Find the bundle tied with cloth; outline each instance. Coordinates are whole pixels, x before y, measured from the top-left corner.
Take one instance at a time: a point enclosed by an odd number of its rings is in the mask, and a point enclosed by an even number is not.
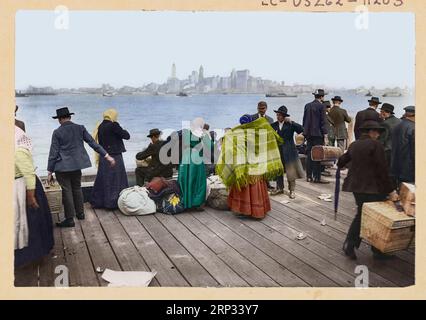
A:
[[[235,187],[239,190],[262,179],[267,181],[272,180],[277,176],[282,175],[284,171],[278,146],[278,143],[283,143],[282,138],[273,130],[268,121],[264,118],[260,118],[254,121],[240,125],[227,132],[223,140],[222,148],[216,168],[216,172],[220,177],[227,188]]]
[[[110,108],[103,113],[103,120],[107,120],[113,122],[117,122],[118,117],[118,113],[116,109],[112,108]],[[98,133],[99,131],[99,127],[101,124],[101,122],[98,122],[94,130],[92,135],[95,141],[99,144],[99,137]],[[94,152],[94,155],[96,167],[100,166],[99,165],[99,154],[96,152]]]

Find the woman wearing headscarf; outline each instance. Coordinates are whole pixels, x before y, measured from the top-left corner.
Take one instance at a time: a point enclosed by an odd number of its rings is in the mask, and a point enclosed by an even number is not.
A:
[[[31,152],[32,150],[32,144],[31,139],[27,136],[23,130],[15,126],[15,169],[14,192],[15,228],[15,240],[14,244],[15,252],[15,267],[19,267],[36,261],[49,254],[53,247],[54,243],[51,211],[50,211],[45,193],[42,184],[36,175]]]
[[[95,153],[95,157],[98,170],[90,202],[94,208],[116,209],[118,206],[117,202],[121,191],[129,187],[128,180],[124,163],[122,153],[126,151],[123,140],[129,140],[130,136],[129,132],[123,129],[117,121],[118,117],[118,112],[114,109],[107,109],[103,115],[103,122],[97,126],[93,134],[94,139],[105,149],[110,156],[114,158],[116,165],[113,167],[110,166],[107,160]]]
[[[240,214],[262,220],[271,209],[270,201],[267,188],[267,182],[283,174],[283,165],[278,147],[278,143],[282,143],[282,139],[272,128],[268,121],[264,118],[260,118],[254,121],[250,115],[244,115],[240,120],[241,125],[234,128],[226,133],[216,170],[223,182],[230,190],[228,198],[228,205],[231,211]]]
[[[178,181],[181,191],[182,201],[185,209],[199,209],[204,203],[206,199],[207,180],[204,159],[204,153],[211,151],[211,141],[208,133],[203,128],[205,123],[202,118],[197,118],[192,121],[190,130],[184,129],[182,133],[182,158],[178,170]]]

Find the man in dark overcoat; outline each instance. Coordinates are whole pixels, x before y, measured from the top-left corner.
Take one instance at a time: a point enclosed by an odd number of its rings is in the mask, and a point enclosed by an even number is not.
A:
[[[323,145],[328,143],[328,137],[326,113],[324,103],[325,91],[322,89],[318,89],[312,94],[315,96],[315,100],[305,106],[304,111],[303,119],[304,135],[307,141],[307,146],[306,150],[307,154],[306,161],[306,167],[307,181],[317,183],[329,183],[325,181],[321,181],[321,162],[312,161],[311,153],[312,147],[319,145]]]
[[[266,114],[267,110],[267,103],[264,101],[260,101],[258,104],[258,108],[257,106],[258,112],[255,114],[251,115],[251,117],[253,120],[253,121],[258,119],[261,117],[265,117],[271,125],[274,121],[271,117]]]
[[[383,145],[385,150],[386,160],[388,165],[389,171],[391,166],[392,144],[392,137],[393,129],[402,121],[394,116],[394,106],[388,103],[384,103],[380,110],[380,115],[383,120],[382,125],[385,129],[381,135],[379,140]]]
[[[277,121],[272,124],[272,127],[285,142],[279,146],[281,158],[287,178],[289,191],[289,197],[293,200],[296,196],[295,194],[296,180],[303,177],[303,169],[299,159],[299,155],[295,145],[294,138],[295,134],[299,134],[303,133],[303,126],[291,120],[287,107],[281,106],[279,109],[274,111],[277,115]],[[284,193],[284,176],[278,176],[276,182],[278,187],[270,194],[273,195]]]
[[[354,260],[356,259],[355,248],[359,248],[361,241],[360,235],[362,208],[364,203],[385,201],[389,196],[394,201],[396,194],[391,181],[386,163],[384,147],[378,140],[384,129],[378,122],[369,120],[364,122],[363,126],[360,127],[361,136],[358,140],[351,144],[347,152],[338,161],[337,166],[342,169],[350,164],[349,170],[342,187],[343,192],[353,192],[357,207],[357,213],[349,229],[344,245],[344,251],[347,256]],[[384,255],[377,249],[372,246],[372,250],[375,258],[382,259],[388,258],[388,256]]]
[[[363,125],[364,121],[370,120],[380,122],[381,124],[382,120],[378,112],[377,113],[377,109],[381,103],[379,97],[373,97],[367,102],[369,102],[369,106],[368,108],[357,113],[355,121],[354,129],[355,139],[358,140],[361,136],[361,132],[360,127]]]
[[[400,124],[399,124],[393,129],[392,136],[392,149],[391,172],[398,182],[415,183],[415,106],[410,106],[405,108],[405,114]]]

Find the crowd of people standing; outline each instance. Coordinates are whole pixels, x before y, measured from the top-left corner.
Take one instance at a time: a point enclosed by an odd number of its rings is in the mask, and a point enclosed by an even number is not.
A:
[[[336,164],[339,169],[349,168],[342,191],[353,192],[358,208],[358,212],[349,230],[344,247],[345,254],[352,259],[356,258],[355,250],[360,244],[359,234],[362,205],[367,202],[384,200],[389,197],[395,198],[400,182],[415,183],[415,106],[405,107],[405,113],[400,120],[394,115],[394,106],[388,103],[383,104],[375,97],[370,98],[368,108],[358,113],[355,118],[354,131],[356,141],[348,147],[349,132],[346,125],[354,121],[342,106],[343,98],[337,95],[329,101],[325,101],[326,92],[322,89],[313,92],[314,100],[305,106],[302,125],[292,120],[287,106],[281,106],[275,110],[276,120],[267,115],[267,102],[258,102],[257,113],[243,115],[234,128],[226,128],[224,136],[218,139],[201,117],[194,119],[190,127],[176,132],[165,140],[161,139],[162,131],[156,128],[150,130],[148,136],[151,141],[147,148],[136,155],[138,166],[135,173],[137,185],[144,186],[156,177],[171,179],[175,168],[178,173],[177,180],[183,205],[187,210],[201,210],[206,200],[206,180],[209,174],[217,174],[229,191],[228,206],[234,213],[261,219],[271,210],[269,195],[285,194],[284,176],[287,180],[289,199],[296,199],[296,180],[306,178],[308,182],[316,184],[330,183],[322,178],[323,170],[321,163],[312,159],[311,151],[314,146],[331,146],[341,148],[345,153]],[[130,187],[122,154],[126,151],[123,140],[129,140],[132,135],[118,123],[118,112],[114,109],[107,109],[92,135],[84,127],[71,121],[73,114],[66,106],[57,109],[53,118],[59,122],[59,127],[53,132],[48,160],[48,182],[52,183],[55,176],[62,189],[62,197],[65,219],[56,225],[62,228],[75,227],[75,218],[85,220],[82,186],[82,170],[92,165],[84,144],[88,144],[94,151],[97,173],[90,202],[94,208],[117,209],[117,201],[121,191]],[[25,134],[25,123],[15,119],[15,265],[19,266],[35,260],[47,254],[53,248],[52,222],[50,211],[42,185],[35,173],[31,152],[32,148],[31,139]],[[162,148],[172,145],[178,145],[178,157],[171,150],[171,163],[164,163],[161,156]],[[300,159],[301,146],[306,156],[306,174]],[[255,150],[256,162],[250,161],[250,150]],[[372,248],[376,257],[384,258],[376,249]],[[237,156],[238,152],[245,155],[243,162]],[[270,185],[273,180],[276,185],[275,189]],[[380,113],[376,110],[381,105]]]

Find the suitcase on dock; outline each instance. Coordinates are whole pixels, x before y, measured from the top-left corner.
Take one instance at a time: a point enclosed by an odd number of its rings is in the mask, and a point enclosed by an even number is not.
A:
[[[312,147],[311,153],[311,157],[313,161],[328,162],[332,162],[338,160],[343,154],[343,153],[342,149],[338,147],[326,146],[319,146],[321,145]]]
[[[403,250],[414,247],[415,243],[415,218],[407,216],[404,212],[399,212],[393,202],[375,202],[373,203],[366,203],[363,205],[361,225],[361,238],[384,253],[388,253]]]

